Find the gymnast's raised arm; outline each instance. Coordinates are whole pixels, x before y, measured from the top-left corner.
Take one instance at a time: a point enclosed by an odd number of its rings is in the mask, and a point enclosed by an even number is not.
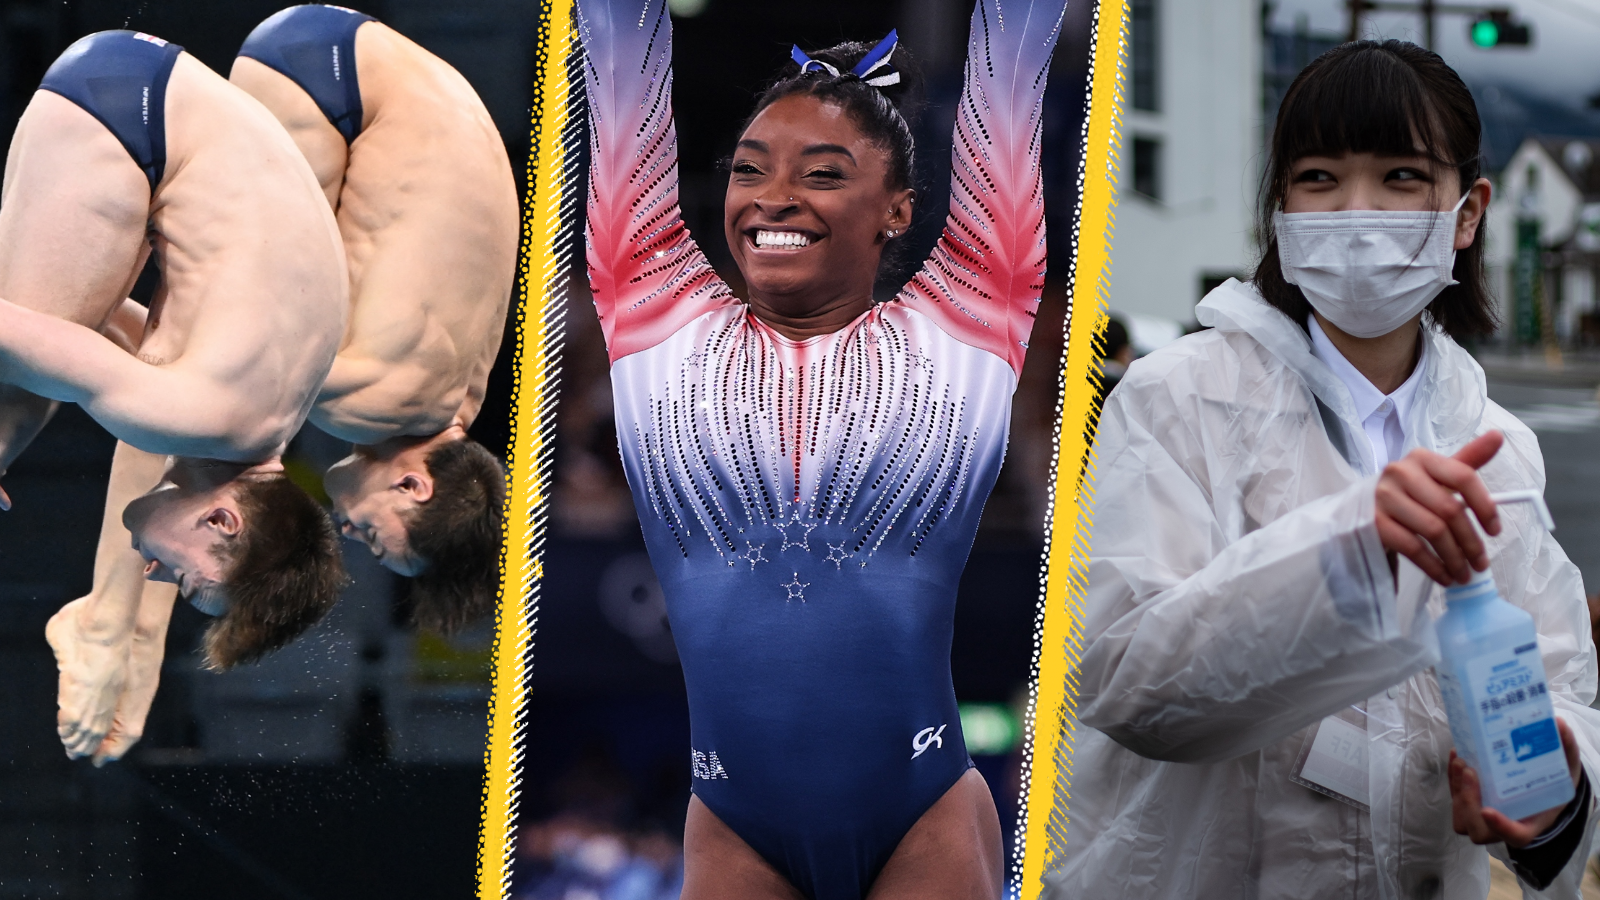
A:
[[[738,302],[695,244],[682,220],[678,197],[678,146],[672,112],[670,19],[661,12],[662,0],[584,0],[578,4],[578,26],[585,54],[584,76],[589,102],[591,161],[586,225],[590,282],[611,361],[655,345],[689,321],[715,309]]]
[[[1042,99],[1049,66],[1064,10],[1064,3],[979,0],[972,16],[964,78],[953,140],[951,198],[944,231],[930,259],[896,298],[932,318],[951,336],[1004,358],[1020,373],[1044,281],[1046,253],[1040,154]]]

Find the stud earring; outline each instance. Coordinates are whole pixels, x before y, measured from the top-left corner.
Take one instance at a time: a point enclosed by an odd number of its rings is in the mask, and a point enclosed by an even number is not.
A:
[[[899,233],[899,231],[894,229],[890,229],[885,232],[885,238],[892,238],[896,237]]]

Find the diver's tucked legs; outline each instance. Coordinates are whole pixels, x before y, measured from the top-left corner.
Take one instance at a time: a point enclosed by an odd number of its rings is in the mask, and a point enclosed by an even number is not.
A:
[[[686,819],[684,842],[685,854],[684,884],[681,895],[682,900],[805,900],[802,894],[716,815],[697,797],[691,796]]]
[[[1003,880],[1003,845],[998,814],[991,792],[976,768],[968,770],[917,822],[903,838],[868,893],[868,900],[926,900],[933,897],[960,900],[999,899]]]

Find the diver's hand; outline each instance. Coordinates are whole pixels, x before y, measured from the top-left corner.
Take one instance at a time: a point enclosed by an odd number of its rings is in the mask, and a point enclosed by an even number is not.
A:
[[[1384,550],[1406,556],[1436,582],[1445,585],[1469,582],[1473,570],[1484,571],[1490,564],[1484,546],[1467,513],[1475,514],[1487,533],[1494,536],[1501,530],[1496,508],[1476,471],[1500,450],[1504,438],[1499,432],[1490,432],[1476,438],[1450,458],[1420,447],[1384,468],[1376,488],[1376,524]]]
[[[1495,809],[1482,807],[1481,786],[1476,772],[1452,751],[1448,771],[1452,802],[1453,827],[1456,833],[1468,836],[1476,845],[1503,842],[1510,848],[1522,848],[1555,825],[1564,806],[1559,806],[1520,820],[1511,820]],[[1579,783],[1582,771],[1577,744],[1568,724],[1558,718],[1557,724],[1570,773],[1575,786]]]
[[[131,641],[127,639],[97,639],[86,632],[82,619],[91,598],[85,597],[69,602],[51,618],[46,629],[46,637],[55,654],[59,671],[58,706],[58,734],[70,759],[92,755],[100,747],[111,729],[120,698],[127,683]]]

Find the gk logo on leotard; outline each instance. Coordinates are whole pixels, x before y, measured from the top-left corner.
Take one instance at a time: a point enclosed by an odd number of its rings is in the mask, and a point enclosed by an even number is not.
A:
[[[912,741],[912,745],[915,752],[911,758],[915,759],[924,753],[931,745],[942,749],[942,733],[947,725],[941,724],[937,729],[930,727],[923,729],[916,734]]]
[[[715,751],[707,753],[691,749],[692,772],[694,777],[705,780],[722,779],[728,779],[728,774]]]

